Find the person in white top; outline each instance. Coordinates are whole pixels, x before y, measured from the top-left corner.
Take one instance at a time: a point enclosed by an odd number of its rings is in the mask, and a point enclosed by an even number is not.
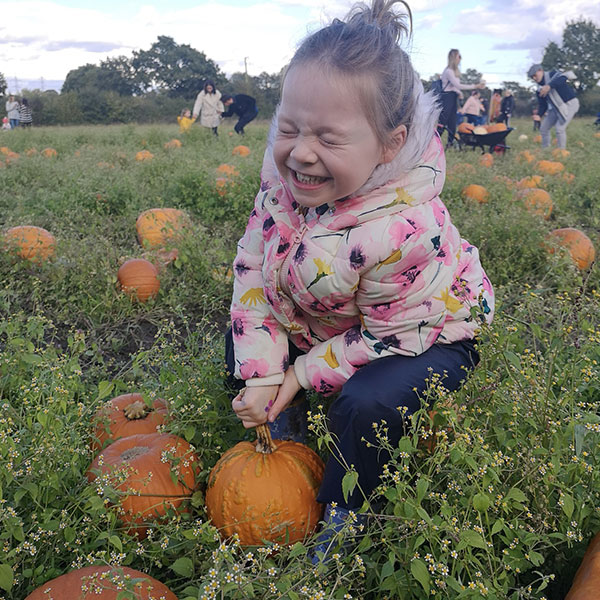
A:
[[[467,119],[467,122],[474,125],[483,125],[483,118],[482,116],[485,110],[480,98],[480,94],[479,90],[473,90],[469,98],[465,102],[461,109],[457,112],[464,114]]]
[[[451,49],[448,54],[448,63],[441,76],[442,84],[442,93],[441,97],[442,107],[442,112],[440,116],[440,124],[447,129],[448,133],[447,147],[451,147],[455,138],[456,126],[456,116],[459,98],[462,99],[462,90],[483,89],[486,83],[482,81],[476,84],[463,84],[460,80],[460,75],[459,66],[461,59],[461,55],[459,49]]]
[[[203,89],[198,95],[195,102],[192,113],[194,120],[200,115],[200,124],[205,127],[211,128],[215,136],[218,136],[218,126],[221,120],[221,115],[226,110],[221,100],[221,92],[217,89],[212,81],[208,80],[204,84]]]
[[[15,98],[15,96],[11,94],[5,104],[7,115],[12,130],[19,125],[19,102]]]

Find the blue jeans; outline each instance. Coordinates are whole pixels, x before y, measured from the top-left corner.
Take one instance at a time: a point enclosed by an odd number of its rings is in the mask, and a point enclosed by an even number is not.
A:
[[[14,119],[12,118],[8,120],[10,121],[9,122],[12,130],[13,129],[19,126],[19,119]]]

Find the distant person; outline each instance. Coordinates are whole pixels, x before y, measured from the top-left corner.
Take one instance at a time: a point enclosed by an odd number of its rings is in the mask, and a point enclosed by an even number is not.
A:
[[[204,85],[203,89],[198,95],[194,105],[192,115],[195,120],[200,114],[200,125],[211,129],[214,135],[218,137],[218,128],[224,108],[221,98],[221,92],[216,89],[214,82],[207,80]]]
[[[502,89],[494,89],[491,97],[489,109],[489,122],[492,123],[498,122],[501,114]]]
[[[528,71],[528,76],[534,80],[538,85],[536,93],[538,100],[539,117],[543,117],[541,124],[540,131],[542,138],[542,147],[549,147],[551,140],[550,130],[555,127],[558,148],[565,148],[567,139],[566,128],[579,109],[579,101],[571,85],[569,85],[567,75],[557,70],[545,71],[541,64],[533,64]]]
[[[485,110],[480,98],[480,94],[479,90],[473,90],[468,98],[459,112],[465,115],[467,122],[476,126],[479,125],[483,125]]]
[[[10,130],[11,128],[10,123],[8,117],[4,117],[3,116],[1,129],[4,130]]]
[[[15,96],[11,94],[6,102],[5,106],[11,129],[18,127],[19,123],[19,102],[15,98]]]
[[[23,97],[21,100],[19,107],[19,125],[25,127],[31,127],[33,121],[32,110],[30,106],[27,98]]]
[[[537,131],[540,130],[541,122],[541,118],[539,114],[539,112],[537,108],[532,109],[533,130],[533,131]]]
[[[258,115],[258,109],[254,98],[245,94],[239,94],[232,96],[228,94],[223,94],[222,99],[223,104],[228,110],[221,115],[225,118],[233,116],[234,114],[238,116],[238,120],[234,127],[235,132],[244,136],[244,127]]]
[[[451,49],[448,54],[448,63],[441,76],[442,86],[441,102],[442,104],[442,111],[439,122],[443,126],[447,129],[448,133],[447,147],[452,146],[455,138],[456,130],[456,118],[459,98],[462,98],[462,90],[483,89],[486,83],[482,82],[475,84],[463,84],[460,80],[460,75],[459,66],[461,59],[461,55],[459,49]]]
[[[504,92],[503,97],[501,102],[500,111],[499,122],[504,122],[508,128],[509,124],[509,121],[514,111],[515,100],[511,90],[507,89]]]
[[[191,113],[190,109],[186,108],[181,111],[181,114],[177,118],[179,125],[181,133],[187,133],[190,129],[196,119],[192,117],[192,113]]]

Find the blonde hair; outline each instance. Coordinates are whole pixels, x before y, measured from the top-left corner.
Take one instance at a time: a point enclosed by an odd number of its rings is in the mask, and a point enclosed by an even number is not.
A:
[[[460,72],[458,68],[460,61],[460,51],[457,49],[451,49],[448,54],[448,66],[455,74],[458,78],[460,76]]]
[[[406,52],[398,45],[403,36],[410,37],[412,26],[412,15],[408,4],[402,0],[373,0],[371,6],[361,3],[355,4],[344,21],[336,19],[328,26],[312,34],[302,42],[287,68],[286,73],[294,67],[313,63],[325,72],[333,71],[346,75],[363,79],[364,83],[359,90],[362,105],[366,115],[372,124],[375,133],[382,144],[387,145],[390,141],[392,132],[400,125],[405,125],[410,131],[415,110],[415,87],[419,81]],[[397,13],[394,9],[396,4],[402,4],[406,10],[406,14]]]

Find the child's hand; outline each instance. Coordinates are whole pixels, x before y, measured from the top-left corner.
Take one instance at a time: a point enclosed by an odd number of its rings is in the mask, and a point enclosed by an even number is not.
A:
[[[275,400],[279,388],[277,385],[267,386],[247,387],[232,400],[232,407],[237,416],[241,419],[245,428],[251,428],[264,423],[267,421],[267,415]]]
[[[267,418],[268,422],[273,422],[278,415],[289,405],[297,393],[302,387],[299,383],[294,371],[294,367],[290,366],[285,374],[284,381],[279,388],[277,396],[273,404],[269,409]]]

